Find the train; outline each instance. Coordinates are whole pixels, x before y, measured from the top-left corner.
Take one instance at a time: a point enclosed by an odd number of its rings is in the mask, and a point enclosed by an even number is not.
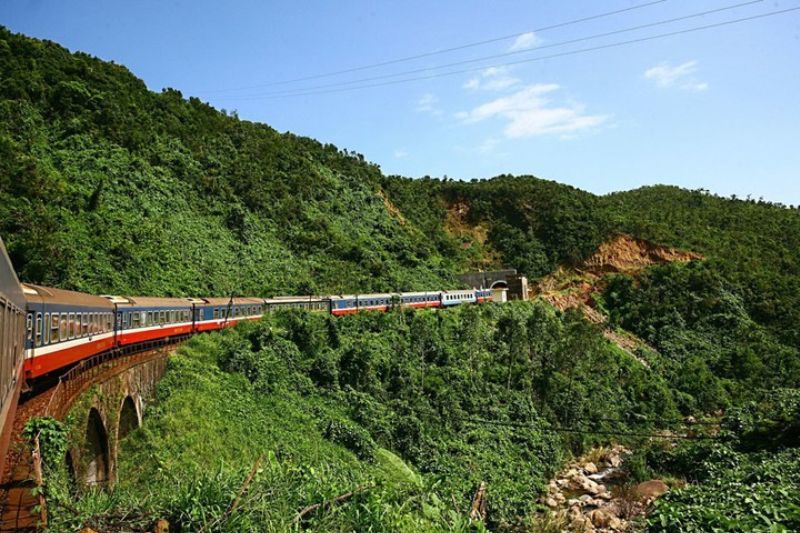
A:
[[[23,382],[29,387],[48,382],[81,361],[122,348],[136,349],[136,345],[179,338],[189,335],[231,327],[242,321],[255,320],[280,309],[300,309],[340,316],[369,311],[387,311],[396,307],[417,308],[445,308],[458,305],[484,303],[493,297],[490,289],[470,289],[322,296],[173,298],[107,295],[95,295],[19,282],[0,238],[0,410],[2,437],[0,441],[0,460],[4,461],[15,411]]]
[[[115,348],[225,328],[246,320],[256,320],[275,310],[297,308],[339,316],[368,311],[386,311],[395,307],[434,308],[485,302],[491,298],[491,291],[484,289],[322,296],[260,298],[252,297],[235,297],[169,298],[105,295],[100,296],[24,283],[21,287],[25,302],[23,376],[26,381],[33,381],[58,372],[80,361]]]

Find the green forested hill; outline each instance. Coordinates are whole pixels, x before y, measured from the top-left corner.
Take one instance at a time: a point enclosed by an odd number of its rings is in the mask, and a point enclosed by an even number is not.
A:
[[[417,228],[389,214],[380,190],[380,171],[361,156],[221,113],[193,98],[186,100],[175,90],[154,94],[123,67],[69,52],[56,45],[0,31],[0,228],[22,279],[87,291],[162,294],[259,294],[385,290],[441,286],[456,269],[457,254],[435,248]]]
[[[619,439],[641,449],[631,479],[670,474],[693,482],[657,507],[650,529],[672,531],[721,529],[728,516],[750,516],[754,504],[714,490],[721,485],[732,491],[756,479],[779,528],[800,525],[800,512],[781,503],[780,494],[799,490],[796,478],[775,476],[796,458],[800,375],[800,214],[795,208],[661,186],[601,196],[530,176],[503,176],[471,182],[386,176],[360,154],[242,120],[171,89],[154,94],[126,68],[0,29],[0,231],[22,280],[97,293],[168,295],[257,295],[427,289],[455,286],[457,273],[476,268],[515,267],[533,279],[578,263],[619,232],[703,255],[703,261],[653,266],[637,276],[608,275],[595,302],[608,327],[631,331],[655,349],[620,350],[576,313],[557,313],[540,302],[493,308],[349,318],[323,324],[320,317],[301,314],[270,318],[253,330],[241,329],[195,341],[187,356],[176,356],[152,421],[133,443],[134,485],[108,497],[97,494],[79,501],[80,515],[61,515],[70,527],[94,523],[100,530],[132,509],[146,509],[137,520],[166,516],[189,528],[216,522],[241,480],[238,459],[248,468],[255,452],[221,439],[217,424],[248,443],[285,452],[270,462],[270,480],[287,484],[274,517],[275,502],[267,498],[226,530],[282,528],[297,506],[335,495],[363,481],[386,483],[361,506],[319,516],[318,530],[469,528],[463,513],[478,482],[490,480],[490,527],[513,530],[540,514],[536,499],[559,460],[588,446]],[[720,440],[660,449],[649,440],[624,437],[661,428],[685,415],[702,416],[725,410]],[[172,416],[169,407],[203,408],[206,426]],[[410,486],[391,482],[405,462],[417,470]],[[267,405],[259,417],[234,416],[225,409]],[[504,421],[506,429],[467,426],[473,417]],[[361,445],[378,449],[380,460],[360,458]],[[186,467],[198,461],[220,469],[218,474]],[[325,333],[331,342],[306,346],[308,339]],[[186,448],[176,453],[171,438],[185,436]],[[218,447],[230,453],[229,463],[217,465]],[[287,403],[293,406],[277,417],[267,410]],[[151,485],[151,469],[159,471],[157,491]]]

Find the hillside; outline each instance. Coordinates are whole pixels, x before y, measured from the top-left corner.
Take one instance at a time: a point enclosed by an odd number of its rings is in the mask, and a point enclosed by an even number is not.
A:
[[[325,509],[302,525],[319,530],[466,530],[476,526],[464,518],[477,485],[489,481],[489,529],[528,531],[548,515],[538,502],[551,476],[568,457],[617,440],[636,450],[624,475],[632,483],[661,475],[678,488],[657,505],[649,523],[652,530],[724,530],[726,513],[752,521],[752,502],[715,492],[716,485],[735,490],[743,484],[762,491],[770,527],[791,529],[800,524],[796,507],[780,506],[781,493],[800,494],[797,480],[775,474],[796,459],[800,357],[800,211],[790,207],[659,186],[601,196],[530,176],[503,176],[473,182],[388,176],[358,153],[246,121],[172,89],[154,93],[124,67],[0,29],[0,231],[22,280],[97,293],[140,293],[154,295],[269,295],[427,289],[455,286],[458,272],[512,266],[530,277],[548,302],[332,319],[303,313],[279,314],[255,325],[197,339],[175,358],[145,424],[125,450],[126,481],[116,493],[71,494],[62,460],[51,464],[55,520],[69,531],[91,523],[103,530],[144,530],[162,515],[189,530],[284,530],[298,508],[367,485],[356,506]],[[268,464],[246,509],[227,519],[223,511],[259,452]],[[712,420],[686,443],[647,437],[653,431],[680,432],[684,416]],[[571,295],[597,313],[597,326],[557,298]]]

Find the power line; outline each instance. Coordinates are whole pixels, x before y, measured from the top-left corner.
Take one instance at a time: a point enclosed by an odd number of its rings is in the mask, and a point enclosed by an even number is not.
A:
[[[391,73],[345,81],[294,89],[290,89],[260,94],[235,96],[231,98],[247,99],[248,97],[265,96],[279,96],[296,92],[314,91],[328,88],[339,87],[392,78],[480,62],[523,54],[534,53],[544,49],[554,48],[631,32],[713,14],[763,2],[763,0],[750,0],[744,2],[682,16],[615,30],[538,46],[533,49],[518,50],[495,54],[438,65]],[[481,69],[488,68],[482,65]]]
[[[531,429],[548,432],[584,434],[615,436],[626,436],[646,438],[678,439],[683,440],[718,440],[719,438],[715,436],[701,435],[684,435],[647,432],[623,431],[597,430],[559,426],[539,427],[529,423],[508,422],[487,420],[478,418],[469,418],[462,421],[480,424]]]
[[[639,9],[666,2],[667,0],[655,0],[645,3],[636,5],[626,8],[554,24],[526,31],[469,43],[452,47],[384,61],[325,73],[243,87],[205,91],[204,94],[244,90],[292,83],[317,79],[366,70],[415,60],[493,43],[516,38],[529,33],[542,32],[615,15]]]
[[[591,47],[510,62],[483,66],[403,79],[363,85],[359,86],[325,90],[266,95],[236,98],[240,100],[251,100],[270,99],[344,92],[438,78],[478,71],[486,68],[511,66],[568,56],[644,42],[721,27],[783,14],[800,10],[800,6],[782,10],[774,11],[747,17],[670,32]]]

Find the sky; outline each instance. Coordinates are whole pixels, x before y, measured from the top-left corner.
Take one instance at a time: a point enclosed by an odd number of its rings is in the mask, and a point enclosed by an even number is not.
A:
[[[530,174],[601,194],[659,183],[800,205],[800,10],[671,36],[648,38],[800,6],[800,0],[760,0],[728,9],[747,0],[505,0],[305,1],[183,0],[177,1],[1,0],[0,25],[126,66],[154,92],[170,87],[251,120],[359,152],[387,173],[416,177],[485,178],[505,173]]]

